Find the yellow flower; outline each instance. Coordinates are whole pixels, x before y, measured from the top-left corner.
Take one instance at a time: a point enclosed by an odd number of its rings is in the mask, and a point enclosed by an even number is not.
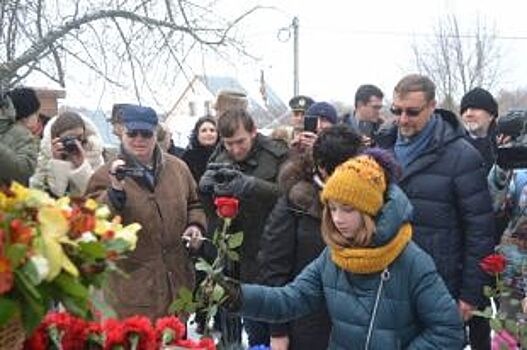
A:
[[[60,272],[62,268],[74,276],[78,276],[79,272],[75,266],[64,252],[61,243],[74,244],[67,236],[69,228],[69,224],[61,209],[54,207],[44,207],[39,210],[38,215],[38,220],[40,224],[40,228],[42,235],[42,240],[37,249],[44,257],[48,259],[49,265],[49,273],[46,279],[49,281],[53,280]]]
[[[87,199],[84,205],[84,207],[90,210],[95,211],[97,209],[98,205],[96,201],[92,199]]]
[[[130,250],[134,250],[136,248],[137,238],[137,232],[141,229],[141,225],[137,223],[134,223],[121,228],[115,231],[115,238],[117,239],[119,238],[124,240],[130,244]]]

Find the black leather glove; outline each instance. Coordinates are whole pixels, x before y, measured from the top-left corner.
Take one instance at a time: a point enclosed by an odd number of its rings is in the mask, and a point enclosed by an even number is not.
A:
[[[226,297],[222,303],[222,307],[224,307],[227,311],[232,312],[238,312],[241,308],[243,300],[242,295],[241,287],[239,282],[230,278],[226,277],[217,281],[217,282],[225,291]]]
[[[203,174],[199,182],[199,186],[200,192],[201,192],[205,194],[212,194],[214,191],[214,186],[216,183],[215,178],[216,170],[206,170]]]
[[[215,178],[220,180],[214,187],[214,192],[216,196],[233,196],[241,199],[251,193],[254,187],[255,183],[254,177],[246,175],[241,172],[237,170],[224,168],[217,171]]]
[[[207,194],[214,194],[214,186],[218,183],[224,181],[223,176],[220,175],[219,172],[221,169],[225,169],[232,168],[233,165],[226,163],[210,163],[207,167],[199,182],[199,188],[202,193]]]

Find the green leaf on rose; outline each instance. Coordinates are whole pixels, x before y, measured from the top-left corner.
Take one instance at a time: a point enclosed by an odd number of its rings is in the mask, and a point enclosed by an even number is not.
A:
[[[237,248],[241,246],[243,242],[243,232],[238,232],[234,234],[233,234],[228,237],[227,243],[229,248],[232,249]]]
[[[239,254],[235,251],[231,250],[227,250],[226,253],[229,259],[233,261],[239,261]]]
[[[498,319],[491,318],[489,321],[492,330],[493,330],[496,332],[498,332],[502,330],[503,328],[501,321]]]
[[[195,269],[198,271],[203,271],[208,273],[212,273],[213,269],[211,265],[206,261],[202,258],[199,258],[198,262],[195,265]]]
[[[212,294],[212,300],[216,302],[219,302],[223,297],[225,293],[225,291],[223,287],[221,285],[217,284],[214,287]]]
[[[484,286],[483,288],[483,292],[484,294],[487,298],[494,297],[496,293],[495,293],[494,289],[488,286]]]

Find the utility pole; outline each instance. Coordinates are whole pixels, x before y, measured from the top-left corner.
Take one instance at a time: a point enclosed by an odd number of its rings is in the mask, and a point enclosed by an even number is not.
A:
[[[294,50],[293,54],[294,60],[294,92],[293,96],[295,96],[299,94],[299,67],[298,63],[299,45],[299,22],[298,17],[294,17],[292,23],[294,39]]]

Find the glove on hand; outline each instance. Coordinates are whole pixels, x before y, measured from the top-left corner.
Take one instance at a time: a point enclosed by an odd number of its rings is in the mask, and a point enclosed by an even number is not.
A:
[[[238,312],[241,308],[243,301],[241,287],[239,282],[230,278],[226,277],[216,281],[225,291],[226,297],[222,303],[222,305],[227,311],[232,312]]]
[[[221,179],[221,181],[217,182],[214,187],[214,192],[216,196],[232,196],[236,197],[240,199],[249,195],[252,191],[255,185],[255,181],[254,177],[246,175],[241,172],[237,170],[223,168],[223,169],[218,170],[216,176],[215,174],[216,179]]]

